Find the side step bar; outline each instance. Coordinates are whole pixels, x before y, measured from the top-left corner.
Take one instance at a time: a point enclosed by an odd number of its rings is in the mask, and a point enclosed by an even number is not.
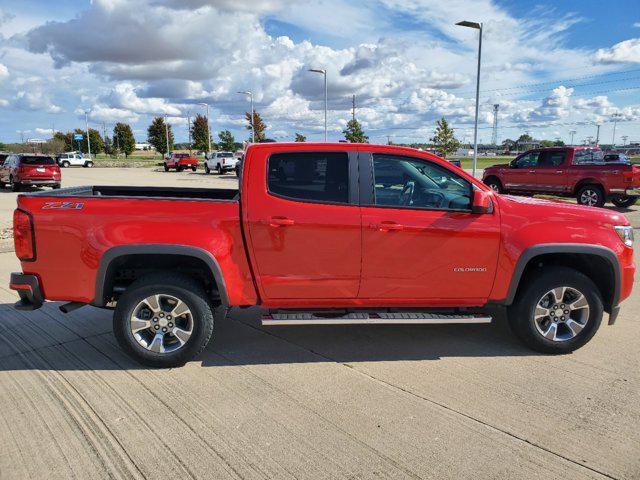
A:
[[[451,315],[424,313],[385,312],[378,313],[351,313],[340,316],[333,317],[319,316],[313,313],[275,313],[263,316],[261,320],[263,326],[308,325],[338,325],[361,324],[482,324],[491,322],[493,317],[478,315]]]

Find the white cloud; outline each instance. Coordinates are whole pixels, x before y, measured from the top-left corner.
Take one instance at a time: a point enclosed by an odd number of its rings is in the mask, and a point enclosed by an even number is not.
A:
[[[598,63],[608,64],[615,63],[622,63],[626,62],[633,63],[640,63],[640,38],[634,38],[617,43],[613,47],[606,49],[600,49],[595,53],[594,60]]]
[[[0,63],[0,81],[9,77],[9,71],[8,69],[4,64]]]

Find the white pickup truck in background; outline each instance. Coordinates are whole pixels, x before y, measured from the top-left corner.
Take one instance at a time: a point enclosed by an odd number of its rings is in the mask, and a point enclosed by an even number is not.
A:
[[[212,171],[218,174],[224,174],[225,172],[235,170],[237,164],[240,159],[232,152],[214,152],[205,158],[205,173],[208,174]]]

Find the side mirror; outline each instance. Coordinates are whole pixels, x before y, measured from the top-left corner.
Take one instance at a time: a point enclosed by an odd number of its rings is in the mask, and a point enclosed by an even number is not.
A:
[[[472,209],[472,213],[477,214],[485,214],[492,213],[493,209],[493,206],[490,194],[484,190],[476,189],[474,191]]]

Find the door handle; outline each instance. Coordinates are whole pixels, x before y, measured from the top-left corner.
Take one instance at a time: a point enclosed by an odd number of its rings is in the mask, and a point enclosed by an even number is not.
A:
[[[404,226],[395,222],[391,221],[384,221],[379,224],[370,224],[370,228],[381,232],[398,231],[403,230]]]
[[[562,170],[558,170],[557,169],[556,174],[562,174],[565,172]]]
[[[289,226],[294,225],[295,221],[291,219],[285,217],[279,216],[273,216],[275,217],[271,217],[271,218],[268,222],[271,227],[276,227]]]
[[[535,170],[529,170],[528,173],[535,173]]]

